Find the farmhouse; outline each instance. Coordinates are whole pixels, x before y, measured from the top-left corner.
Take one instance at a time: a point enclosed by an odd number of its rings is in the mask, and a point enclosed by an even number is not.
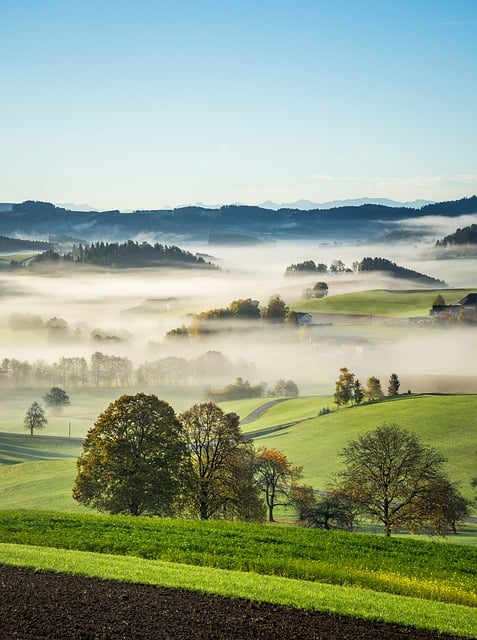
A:
[[[477,293],[473,292],[468,294],[457,303],[453,305],[441,304],[434,304],[430,310],[431,317],[444,320],[452,318],[459,318],[468,320],[477,321]]]

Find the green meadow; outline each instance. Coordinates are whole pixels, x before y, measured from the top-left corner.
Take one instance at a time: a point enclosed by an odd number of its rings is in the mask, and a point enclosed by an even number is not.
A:
[[[82,439],[97,417],[118,396],[145,390],[169,402],[178,413],[204,398],[202,387],[166,388],[78,389],[70,392],[71,404],[59,415],[47,414],[49,422],[45,431],[30,437],[23,429],[23,415],[34,400],[40,401],[46,390],[1,390],[0,398],[0,563],[24,565],[40,569],[192,589],[392,622],[477,639],[477,526],[468,523],[460,534],[444,539],[404,536],[386,537],[364,533],[330,532],[286,525],[294,518],[287,511],[278,512],[282,525],[256,525],[100,515],[76,504],[71,495]],[[271,397],[220,403],[224,410],[236,412],[244,421],[243,432],[258,446],[275,447],[285,452],[292,464],[303,466],[303,482],[323,490],[341,467],[340,452],[351,439],[386,422],[410,429],[447,457],[447,472],[468,498],[476,497],[469,481],[476,476],[477,394],[404,394],[394,399],[337,409],[330,395],[315,395],[312,385],[301,389],[302,396],[273,403]],[[398,320],[408,316],[427,316],[435,296],[440,292],[449,304],[458,301],[470,290],[368,291],[297,303],[295,308],[320,313],[340,313],[382,316]],[[369,325],[352,329],[350,335],[392,342],[395,326]],[[332,327],[340,339],[349,329]],[[319,416],[324,407],[333,412]]]
[[[313,397],[286,399],[271,406],[255,419],[243,425],[243,432],[253,440],[256,447],[275,447],[285,452],[292,463],[303,466],[304,482],[323,490],[340,467],[340,452],[347,443],[365,431],[393,422],[418,434],[423,442],[437,449],[447,457],[447,472],[453,480],[461,483],[461,491],[470,499],[475,495],[470,483],[475,476],[477,407],[477,394],[456,395],[404,395],[394,399],[336,410],[331,397]],[[82,438],[54,437],[44,435],[8,434],[0,432],[0,508],[11,508],[17,506],[51,508],[52,500],[57,509],[75,510],[79,508],[70,496],[75,474],[75,461],[81,451]],[[261,399],[222,403],[224,411],[234,411],[244,418],[268,401]],[[334,410],[330,413],[319,417],[318,412],[325,406]],[[92,414],[85,427],[95,420]]]
[[[454,304],[475,289],[426,289],[411,291],[377,289],[331,296],[320,299],[300,301],[291,305],[293,310],[306,311],[316,313],[351,314],[394,317],[398,318],[420,316],[429,316],[429,311],[435,298],[439,293],[443,296],[447,304]]]

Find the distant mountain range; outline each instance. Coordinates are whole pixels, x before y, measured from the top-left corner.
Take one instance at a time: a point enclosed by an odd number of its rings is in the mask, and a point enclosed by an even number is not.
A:
[[[434,204],[434,201],[424,200],[420,199],[409,202],[402,202],[384,198],[360,198],[354,199],[337,200],[320,203],[316,203],[311,201],[302,199],[292,203],[285,203],[279,204],[269,200],[261,204],[261,207],[275,210],[292,208],[302,210],[310,210],[317,209],[321,210],[339,207],[358,206],[369,204],[375,204],[390,207],[404,207],[418,209],[429,204]]]
[[[333,203],[332,207],[307,209],[299,208],[305,201],[277,209],[262,206],[228,205],[215,209],[202,206],[190,206],[171,209],[126,212],[114,211],[79,211],[45,202],[29,201],[13,204],[0,202],[0,235],[17,238],[58,242],[63,247],[80,242],[133,240],[176,244],[180,245],[193,242],[207,243],[211,237],[216,242],[247,244],[284,239],[314,239],[321,242],[336,241],[397,241],[423,237],[425,230],[416,225],[415,220],[427,216],[455,217],[477,213],[477,196],[455,201],[425,204],[415,209],[417,201],[405,205],[394,201],[372,201],[352,200],[352,204]],[[412,219],[414,223],[406,226],[407,219]]]

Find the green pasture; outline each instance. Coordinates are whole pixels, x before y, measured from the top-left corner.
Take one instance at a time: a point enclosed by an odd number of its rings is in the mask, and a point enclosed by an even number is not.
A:
[[[422,441],[437,449],[448,458],[447,471],[453,480],[462,482],[462,492],[471,499],[475,493],[470,486],[470,480],[476,475],[477,395],[443,395],[401,396],[397,398],[354,407],[342,408],[329,414],[304,420],[284,429],[253,438],[256,446],[274,447],[284,451],[292,462],[304,466],[304,480],[319,489],[324,488],[341,466],[340,452],[347,443],[362,433],[375,428],[384,423],[395,423],[418,434]],[[252,436],[255,429],[260,430],[268,426],[288,423],[299,400],[292,399],[274,407],[261,416],[258,421],[247,424],[247,433]]]
[[[303,466],[304,481],[318,489],[324,489],[341,466],[340,452],[348,442],[364,432],[386,423],[394,422],[417,433],[423,441],[443,453],[448,459],[446,469],[452,480],[461,482],[461,490],[470,500],[476,496],[469,482],[476,474],[477,395],[404,395],[397,398],[355,407],[342,408],[324,416],[317,416],[322,407],[335,408],[331,397],[313,397],[287,399],[270,407],[257,419],[243,426],[243,431],[252,438],[256,447],[274,447],[284,451],[293,464]],[[0,433],[0,508],[23,507],[51,508],[53,499],[56,509],[71,511],[79,508],[70,496],[75,474],[75,461],[81,451],[81,440],[96,416],[91,413],[90,422],[86,422],[80,438],[50,437],[50,424],[41,435],[27,436],[20,425],[16,434]],[[224,411],[234,411],[244,417],[269,400],[263,399],[222,403]],[[181,400],[189,402],[190,398],[186,396]],[[103,402],[106,396],[98,393]],[[105,401],[101,410],[108,405]]]
[[[476,289],[429,289],[396,291],[377,289],[337,295],[314,300],[304,300],[290,305],[293,310],[317,313],[352,314],[372,316],[406,317],[421,316],[429,316],[429,311],[435,298],[439,293],[443,296],[447,304],[455,304],[468,293]]]
[[[298,608],[312,609],[396,623],[477,638],[477,549],[429,542],[291,527],[218,522],[185,521],[154,518],[76,514],[11,510],[0,512],[0,563],[147,584],[153,584],[291,605]]]
[[[55,415],[52,411],[46,409],[48,423],[41,433],[46,435],[84,437],[100,413],[104,411],[109,404],[124,394],[133,395],[138,392],[151,393],[166,401],[178,412],[183,411],[195,403],[204,401],[204,389],[198,386],[192,387],[158,387],[146,388],[142,387],[114,388],[80,388],[67,391],[70,397],[71,404],[63,409],[59,415]],[[48,389],[0,389],[0,432],[25,433],[23,422],[26,412],[33,402],[37,401],[44,406],[42,398]]]

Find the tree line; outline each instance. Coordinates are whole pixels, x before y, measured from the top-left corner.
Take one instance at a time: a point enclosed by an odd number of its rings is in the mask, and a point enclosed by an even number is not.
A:
[[[298,263],[293,263],[285,268],[285,275],[308,274],[340,274],[358,272],[364,272],[381,271],[389,273],[396,277],[412,279],[417,280],[431,284],[446,285],[443,281],[407,268],[401,266],[387,259],[376,257],[372,258],[366,257],[359,261],[354,261],[350,267],[347,267],[344,262],[338,259],[331,262],[329,266],[327,264],[319,262],[317,263],[313,260],[308,260]]]
[[[111,267],[134,267],[165,266],[179,264],[185,266],[197,266],[217,269],[218,267],[200,256],[195,255],[174,245],[151,244],[147,242],[138,242],[130,240],[122,243],[94,242],[90,244],[75,244],[70,252],[60,253],[53,249],[49,249],[37,255],[29,261],[28,266],[33,269],[44,264],[75,264]]]
[[[370,376],[366,381],[365,386],[363,386],[357,376],[346,367],[342,367],[335,385],[334,398],[335,403],[339,406],[346,405],[350,403],[357,405],[361,404],[364,400],[371,401],[375,401],[384,398],[384,393],[382,389],[380,380],[375,376]],[[389,378],[387,389],[387,397],[393,397],[399,395],[400,382],[397,373],[392,373]]]
[[[292,464],[285,453],[274,448],[255,448],[253,442],[243,437],[238,414],[225,412],[213,402],[198,403],[177,416],[170,404],[152,395],[139,393],[134,396],[121,396],[100,415],[84,440],[82,453],[77,461],[77,472],[72,497],[81,504],[114,514],[120,514],[253,521],[274,521],[276,508],[281,505],[294,507],[299,521],[307,526],[353,530],[362,518],[380,523],[386,536],[404,528],[413,532],[424,531],[441,535],[457,531],[457,524],[469,514],[470,502],[461,495],[457,484],[450,481],[444,470],[445,458],[432,448],[422,443],[416,435],[394,424],[384,424],[350,442],[342,451],[344,467],[324,492],[317,492],[311,486],[298,483],[303,478],[303,468]]]
[[[268,508],[268,517],[272,522],[275,508],[280,504],[283,488],[291,479],[300,477],[301,469],[293,467],[285,456],[273,449],[262,448],[256,451],[252,443],[243,437],[238,415],[225,412],[213,402],[198,403],[177,416],[169,404],[153,395],[139,393],[133,396],[121,396],[100,415],[84,440],[83,451],[77,462],[77,473],[72,496],[81,504],[114,514],[146,515],[251,521],[264,521]]]
[[[240,330],[240,325],[245,330],[249,328],[244,321],[259,323],[261,321],[270,324],[283,324],[288,322],[293,323],[295,315],[290,309],[279,294],[274,294],[269,299],[267,304],[261,306],[259,301],[250,298],[233,300],[228,306],[210,309],[193,315],[192,320],[189,326],[182,325],[167,332],[166,338],[171,339],[195,337],[206,335],[223,330],[223,321],[235,321],[234,330]]]
[[[166,386],[180,386],[201,383],[206,379],[219,379],[225,376],[233,377],[237,375],[239,368],[243,372],[247,370],[247,363],[241,362],[238,366],[228,360],[221,351],[209,351],[192,359],[174,356],[170,356],[151,361],[147,361],[135,367],[129,357],[110,355],[96,350],[88,360],[84,356],[70,357],[61,357],[58,361],[51,363],[41,360],[31,362],[14,358],[4,358],[0,364],[0,388],[44,388],[54,385],[71,388],[92,387],[126,387],[132,384],[148,385],[159,384]]]

